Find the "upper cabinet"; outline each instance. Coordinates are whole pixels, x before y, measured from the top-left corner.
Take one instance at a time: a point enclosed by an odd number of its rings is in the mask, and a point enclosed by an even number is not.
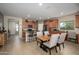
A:
[[[36,21],[28,20],[23,20],[22,23],[22,29],[26,29],[31,28],[36,29]]]
[[[55,28],[59,27],[58,26],[58,20],[56,19],[54,20],[50,20],[49,26]]]
[[[76,15],[76,28],[79,28],[79,15]]]
[[[46,20],[44,23],[44,25],[48,25],[46,26],[56,28],[58,27],[58,19],[53,19],[51,20]]]
[[[54,29],[57,29],[58,27],[58,19],[53,19],[49,20],[45,20],[44,23],[44,30],[49,30],[50,32]]]

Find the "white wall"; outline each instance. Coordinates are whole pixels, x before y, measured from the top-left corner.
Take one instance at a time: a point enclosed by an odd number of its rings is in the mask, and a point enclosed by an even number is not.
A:
[[[22,35],[22,18],[15,17],[11,16],[4,16],[4,26],[8,33],[8,20],[12,19],[10,20],[16,20],[14,21],[18,20],[19,22],[19,36],[21,39]]]
[[[8,17],[6,16],[4,16],[4,26],[6,31],[8,32]]]
[[[0,27],[2,27],[2,22],[0,22]]]
[[[19,37],[22,38],[22,18],[20,18],[19,21]]]

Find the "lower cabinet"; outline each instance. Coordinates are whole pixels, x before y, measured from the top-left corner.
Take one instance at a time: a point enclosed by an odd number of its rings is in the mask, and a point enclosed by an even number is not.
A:
[[[7,41],[7,34],[5,33],[0,33],[0,45],[4,45]]]

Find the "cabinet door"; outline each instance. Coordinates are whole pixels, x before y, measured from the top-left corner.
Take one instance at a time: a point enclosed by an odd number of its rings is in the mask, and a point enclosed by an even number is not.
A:
[[[77,15],[76,18],[76,28],[79,28],[79,15]]]
[[[55,20],[54,23],[53,23],[55,28],[59,27],[58,26],[58,20]]]
[[[54,20],[52,23],[52,27],[57,28],[58,26],[58,20]]]
[[[1,34],[0,37],[0,45],[3,45],[4,43],[4,41]]]

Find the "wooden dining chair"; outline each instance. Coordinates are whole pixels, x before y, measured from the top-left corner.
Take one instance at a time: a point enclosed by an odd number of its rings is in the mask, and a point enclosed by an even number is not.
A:
[[[49,49],[49,53],[51,56],[51,51],[54,47],[57,53],[57,49],[56,45],[57,47],[57,43],[59,36],[59,34],[52,34],[50,38],[50,41],[43,43],[43,47],[45,47],[48,51]]]
[[[63,45],[63,49],[64,47],[64,42],[66,37],[66,33],[61,33],[59,38],[58,41],[57,45],[61,51],[61,46],[59,45]]]
[[[28,29],[28,34],[29,32],[28,37],[29,37],[29,41],[30,43],[33,39],[33,30],[32,29]]]
[[[49,31],[44,31],[44,35],[49,35]]]

